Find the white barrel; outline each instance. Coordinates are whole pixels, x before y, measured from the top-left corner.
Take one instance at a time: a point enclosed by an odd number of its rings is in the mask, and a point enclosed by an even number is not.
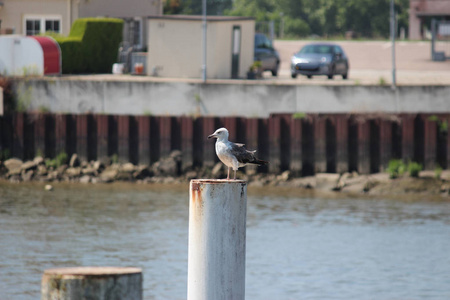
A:
[[[247,189],[247,181],[237,180],[217,180],[195,179],[190,181],[189,230],[188,277],[188,300],[245,300],[245,260]]]
[[[124,68],[124,64],[122,63],[115,63],[113,64],[112,73],[115,74],[123,74]]]

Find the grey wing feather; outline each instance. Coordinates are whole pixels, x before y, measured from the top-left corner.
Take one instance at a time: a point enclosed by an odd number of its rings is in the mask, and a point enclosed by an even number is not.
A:
[[[249,163],[257,164],[261,164],[262,162],[254,156],[255,151],[257,150],[251,151],[245,149],[244,144],[231,143],[231,148],[230,153],[236,157],[238,161],[238,162],[246,164]]]

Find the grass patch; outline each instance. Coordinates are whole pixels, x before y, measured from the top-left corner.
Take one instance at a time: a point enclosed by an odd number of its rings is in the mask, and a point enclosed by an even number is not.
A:
[[[388,166],[387,170],[389,174],[391,179],[397,178],[403,175],[406,169],[406,167],[402,160],[400,159],[392,159],[394,160],[390,160]]]
[[[53,159],[47,159],[45,162],[46,167],[49,168],[57,168],[67,163],[68,161],[68,156],[65,152],[61,152]]]
[[[297,112],[293,114],[292,117],[294,119],[302,119],[306,118],[306,113],[301,112]]]
[[[415,177],[415,178],[419,177],[419,173],[423,168],[421,164],[416,162],[410,162],[408,165],[408,170],[410,177]]]

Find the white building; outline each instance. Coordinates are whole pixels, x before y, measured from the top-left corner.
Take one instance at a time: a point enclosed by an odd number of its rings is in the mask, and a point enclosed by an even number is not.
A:
[[[203,52],[203,35],[202,16],[169,15],[171,16],[155,16],[149,17],[148,26],[148,46],[147,73],[154,76],[188,78],[202,78]],[[254,45],[255,22],[253,18],[243,17],[207,16],[206,79],[219,79],[244,78],[253,61]]]

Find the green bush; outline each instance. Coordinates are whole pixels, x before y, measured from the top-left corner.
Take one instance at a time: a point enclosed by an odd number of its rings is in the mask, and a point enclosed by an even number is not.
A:
[[[396,178],[400,176],[402,176],[405,171],[405,165],[401,159],[392,159],[394,160],[390,160],[388,165],[388,169],[387,169],[390,176],[390,178]]]
[[[68,155],[64,152],[59,153],[56,157],[56,164],[58,167],[67,163],[68,161]]]
[[[54,159],[46,159],[45,161],[45,165],[47,168],[51,168],[55,169],[57,167],[56,160]]]
[[[119,161],[118,156],[117,154],[113,154],[110,158],[111,159],[111,163],[118,163]]]
[[[70,33],[68,37],[60,37],[56,36],[55,39],[60,45],[62,57],[62,73],[66,74],[81,73],[110,73],[113,65],[117,60],[118,51],[119,45],[122,40],[122,36],[123,20],[112,18],[82,18],[75,21],[72,26]]]
[[[61,49],[62,63],[62,73],[65,74],[82,73],[86,68],[85,62],[83,61],[81,40],[76,38],[69,37],[62,39],[55,39],[59,44]]]
[[[414,162],[410,162],[408,165],[408,171],[411,177],[419,177],[419,173],[422,169],[422,165],[418,163]]]
[[[45,162],[46,167],[51,168],[57,168],[67,163],[68,161],[68,156],[65,152],[61,152],[53,159],[46,159]]]

